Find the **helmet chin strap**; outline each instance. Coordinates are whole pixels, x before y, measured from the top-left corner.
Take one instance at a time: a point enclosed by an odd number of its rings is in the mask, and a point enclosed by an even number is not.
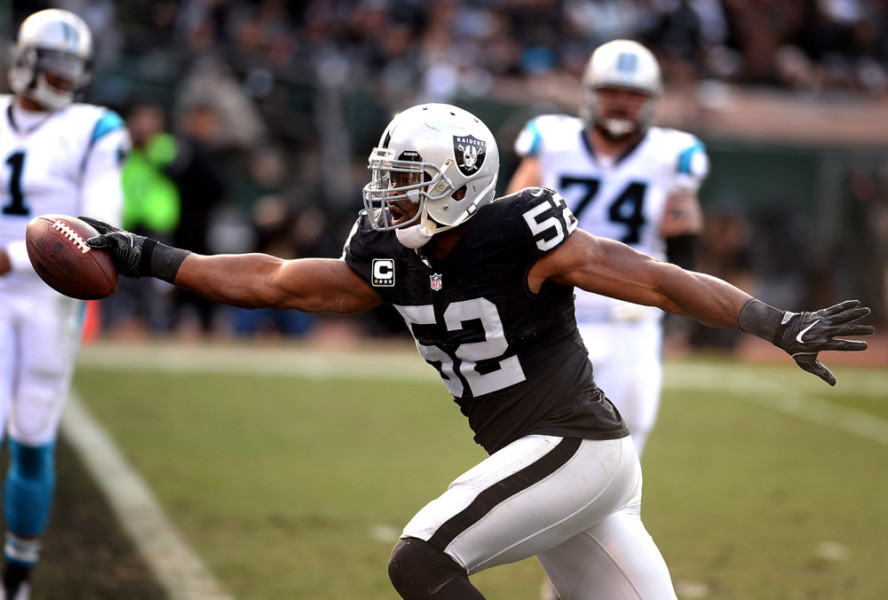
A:
[[[411,249],[418,249],[425,245],[432,238],[433,234],[426,232],[423,228],[422,224],[416,224],[409,227],[398,229],[395,232],[398,241],[404,246]]]
[[[423,202],[419,221],[414,225],[396,230],[396,236],[400,243],[406,247],[412,249],[417,249],[428,243],[434,234],[440,231],[438,224],[429,218],[426,205]]]
[[[418,223],[411,226],[398,229],[395,230],[396,237],[400,243],[406,247],[414,250],[420,248],[429,242],[434,235],[452,228],[454,226],[441,226],[429,217],[427,209],[423,206],[421,216]]]

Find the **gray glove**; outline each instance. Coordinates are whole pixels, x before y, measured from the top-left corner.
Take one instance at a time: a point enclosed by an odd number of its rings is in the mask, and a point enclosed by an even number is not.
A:
[[[98,220],[81,216],[79,218],[94,227],[100,235],[87,239],[86,243],[93,248],[106,250],[111,254],[113,262],[121,274],[130,277],[154,276],[174,284],[179,267],[190,252],[185,250],[170,247],[148,238],[117,228]]]
[[[817,360],[819,351],[864,351],[868,346],[865,341],[835,339],[841,336],[853,336],[872,335],[875,330],[873,326],[854,323],[871,313],[870,309],[861,305],[858,300],[850,300],[813,312],[794,312],[781,311],[753,298],[742,309],[739,318],[739,324],[742,330],[767,340],[790,354],[801,368],[819,377],[831,385],[835,385],[836,379],[829,369]]]

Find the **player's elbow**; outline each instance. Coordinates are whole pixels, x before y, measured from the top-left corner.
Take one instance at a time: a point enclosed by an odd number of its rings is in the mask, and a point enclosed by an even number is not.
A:
[[[693,288],[692,273],[672,263],[660,263],[657,273],[657,279],[653,287],[655,294],[653,305],[666,312],[682,315],[686,315],[683,297]]]

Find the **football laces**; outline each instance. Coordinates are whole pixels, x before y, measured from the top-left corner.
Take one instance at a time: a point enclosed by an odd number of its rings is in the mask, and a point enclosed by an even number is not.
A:
[[[74,230],[67,225],[64,221],[58,220],[53,223],[53,228],[59,231],[77,247],[79,248],[82,254],[87,253],[90,249],[83,238]]]

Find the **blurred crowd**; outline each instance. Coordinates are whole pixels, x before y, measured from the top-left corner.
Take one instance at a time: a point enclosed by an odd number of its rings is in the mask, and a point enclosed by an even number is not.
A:
[[[281,0],[59,0],[0,2],[0,10],[11,15],[0,35],[7,36],[28,13],[47,7],[65,8],[83,16],[95,33],[97,56],[90,100],[111,106],[125,116],[136,146],[125,175],[127,209],[125,226],[200,252],[267,251],[282,257],[337,256],[360,202],[360,189],[366,178],[366,155],[394,111],[419,102],[495,97],[506,80],[530,87],[553,79],[574,92],[587,57],[599,44],[617,37],[637,39],[652,49],[662,65],[667,89],[709,80],[806,95],[843,94],[880,98],[888,96],[888,0],[305,0],[300,2]],[[108,331],[208,333],[222,329],[242,335],[304,335],[317,325],[311,316],[222,310],[159,283],[128,282],[104,311]],[[710,252],[712,273],[747,278],[755,267],[744,245],[752,239],[740,205],[711,206]],[[365,319],[366,329],[383,333],[399,329],[391,315],[383,313]],[[888,192],[876,184],[876,207],[886,205]],[[500,140],[507,155],[511,139]]]
[[[456,87],[475,95],[488,93],[498,77],[535,75],[556,70],[578,75],[592,48],[617,37],[637,39],[653,49],[663,64],[667,80],[714,78],[727,81],[814,90],[847,89],[880,95],[886,91],[888,58],[888,3],[883,0],[477,0],[308,0],[304,2],[227,0],[139,0],[118,5],[109,1],[72,0],[65,2],[101,13],[102,33],[120,38],[121,32],[143,27],[141,35],[114,42],[119,45],[160,45],[197,54],[218,49],[230,63],[252,66],[254,92],[261,95],[268,86],[262,68],[281,76],[302,71],[306,65],[325,65],[329,77],[344,77],[360,83],[377,82],[385,92],[401,95],[405,89],[434,97],[451,95]]]

